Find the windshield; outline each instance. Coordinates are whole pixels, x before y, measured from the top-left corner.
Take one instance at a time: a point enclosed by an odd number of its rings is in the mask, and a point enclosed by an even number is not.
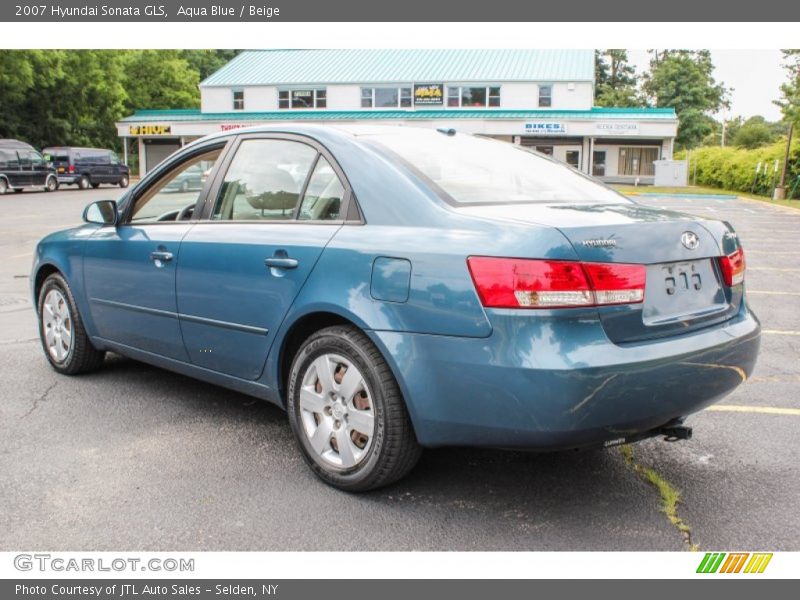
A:
[[[624,197],[561,163],[507,142],[461,134],[450,135],[436,131],[410,128],[406,131],[394,131],[369,135],[370,139],[376,141],[408,163],[438,186],[457,204],[511,203],[581,203],[602,204],[628,202]]]

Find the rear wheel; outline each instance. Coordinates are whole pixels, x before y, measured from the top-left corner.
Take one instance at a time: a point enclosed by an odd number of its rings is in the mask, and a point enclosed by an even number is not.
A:
[[[89,372],[97,369],[102,365],[105,353],[94,348],[86,332],[68,285],[60,274],[55,273],[47,277],[39,293],[38,306],[40,337],[45,354],[52,367],[58,372],[71,375]]]
[[[118,183],[119,187],[123,188],[127,188],[129,184],[129,180],[128,176],[123,176],[119,181]]]
[[[78,183],[78,187],[83,190],[88,189],[90,185],[90,180],[88,176],[84,175],[79,178]]]
[[[58,182],[55,176],[49,176],[46,181],[45,188],[45,192],[53,192],[58,190]]]
[[[351,326],[334,326],[319,331],[303,343],[295,358],[291,369],[288,393],[288,412],[291,425],[305,459],[315,474],[328,484],[346,491],[357,492],[371,490],[397,481],[413,468],[421,454],[399,387],[390,369],[378,350],[364,333]]]

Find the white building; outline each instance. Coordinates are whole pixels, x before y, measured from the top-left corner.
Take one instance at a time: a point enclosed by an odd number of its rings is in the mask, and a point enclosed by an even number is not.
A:
[[[594,107],[594,52],[590,50],[281,50],[245,51],[200,84],[201,106],[199,110],[140,110],[116,124],[127,150],[131,137],[139,144],[140,172],[145,172],[183,144],[203,135],[257,124],[297,122],[329,123],[356,122],[442,128],[489,136],[535,148],[607,181],[653,183],[655,160],[671,158],[679,121],[673,109]]]

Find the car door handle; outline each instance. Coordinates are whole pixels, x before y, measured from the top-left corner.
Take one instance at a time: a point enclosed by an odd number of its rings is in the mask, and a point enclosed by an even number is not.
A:
[[[265,259],[264,263],[268,267],[272,268],[289,269],[294,269],[298,267],[299,263],[296,259],[291,258],[287,257],[282,257],[278,256]]]
[[[173,253],[166,251],[155,251],[150,254],[151,260],[159,262],[170,262],[173,258]]]

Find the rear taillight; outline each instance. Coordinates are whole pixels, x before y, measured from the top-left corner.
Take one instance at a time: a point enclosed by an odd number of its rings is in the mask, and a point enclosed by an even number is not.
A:
[[[745,267],[745,257],[743,249],[741,248],[729,255],[720,257],[719,262],[725,283],[729,288],[742,283],[744,279]]]
[[[594,263],[549,260],[484,257],[469,257],[467,261],[470,273],[483,306],[495,308],[561,308],[636,303],[643,302],[646,276],[645,266],[636,264]]]
[[[70,165],[68,168],[68,172],[70,173],[74,173],[75,171],[75,167],[74,165]]]

